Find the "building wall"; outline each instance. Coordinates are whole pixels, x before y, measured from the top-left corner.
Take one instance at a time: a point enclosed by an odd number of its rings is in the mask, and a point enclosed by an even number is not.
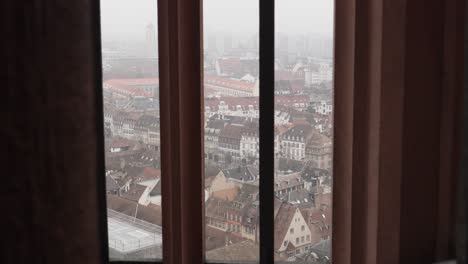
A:
[[[283,155],[283,156],[292,159],[297,160],[301,160],[306,157],[305,156],[305,145],[302,141],[298,141],[286,140],[283,137],[282,143],[283,149],[282,147]]]
[[[210,195],[214,192],[215,192],[227,189],[231,189],[236,187],[240,185],[235,182],[230,180],[229,178],[225,177],[223,172],[221,170],[216,177],[213,180],[209,189],[209,193]]]
[[[297,249],[301,249],[311,244],[311,235],[312,235],[307,223],[299,209],[296,209],[294,216],[290,223],[289,228],[285,236],[282,241],[281,246],[278,250],[279,252],[286,250],[287,245],[285,245],[285,242],[288,241],[294,245]],[[293,227],[294,231],[292,234],[290,231]],[[300,240],[297,243],[297,237]],[[302,237],[304,237],[304,241],[302,241]],[[307,236],[310,236],[308,241]],[[304,227],[304,230],[301,228]]]

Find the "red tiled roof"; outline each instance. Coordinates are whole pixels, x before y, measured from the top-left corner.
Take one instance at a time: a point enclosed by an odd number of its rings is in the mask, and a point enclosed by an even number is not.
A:
[[[212,94],[216,94],[214,93],[219,92],[215,89],[214,89],[211,87],[204,85],[204,95],[206,96]]]
[[[159,84],[159,78],[144,78],[142,79],[115,79],[107,80],[104,84],[104,89],[109,89],[114,92],[125,95],[130,96],[141,96],[150,97],[151,94],[137,86],[151,85],[155,85]]]
[[[213,111],[217,111],[219,108],[220,102],[223,101],[227,106],[230,110],[236,110],[237,106],[241,106],[242,110],[247,110],[249,106],[251,106],[255,109],[258,109],[258,97],[222,97],[218,98],[215,98],[205,99],[205,107],[208,106]]]
[[[136,86],[151,85],[155,85],[159,84],[159,78],[137,78],[133,79],[112,79],[107,81],[107,82],[111,81],[117,83],[125,85]]]
[[[312,134],[312,135],[307,142],[307,148],[318,148],[330,146],[332,145],[331,139],[324,135],[316,131],[315,130]]]
[[[142,174],[144,178],[144,180],[147,180],[160,178],[161,174],[161,170],[153,167],[147,166],[149,167],[145,167]]]
[[[226,239],[232,242],[233,243],[237,243],[245,240],[246,239],[242,238],[232,235],[229,233],[209,226],[205,226],[205,237],[206,235],[205,244],[205,248],[207,251],[210,250],[217,248],[222,247],[226,245]]]
[[[291,174],[293,175],[277,177],[275,179],[275,188],[274,186],[275,191],[283,190],[286,189],[299,186],[303,186],[304,184],[300,175],[301,174]]]
[[[244,97],[224,96],[226,97],[212,98],[205,98],[204,103],[205,107],[209,107],[213,111],[217,111],[219,107],[220,102],[223,101],[227,105],[230,110],[236,110],[236,106],[241,106],[244,111],[250,106],[251,106],[258,111],[259,105],[259,97]],[[294,106],[294,104],[302,104],[307,105],[309,102],[309,97],[306,95],[276,95],[275,98],[275,103],[278,105],[288,107]]]
[[[221,87],[248,92],[253,92],[255,85],[254,83],[231,79],[213,76],[207,76],[204,78],[205,86],[212,87],[217,87],[215,86]]]
[[[275,71],[275,81],[282,80],[300,80],[304,79],[304,77],[303,73],[296,73],[289,71],[281,70],[277,70],[279,71]]]
[[[332,232],[332,209],[331,207],[324,210],[317,208],[306,209],[302,211],[302,212],[305,217],[309,227],[314,232],[319,233],[320,237],[324,238],[330,236]]]
[[[111,142],[110,144],[110,148],[118,148],[129,147],[133,147],[135,146],[135,142],[125,138],[118,137],[114,137]]]
[[[245,240],[240,242],[214,249],[206,252],[206,258],[209,262],[222,263],[254,263],[258,262],[259,256],[259,245],[250,240]]]
[[[233,201],[236,197],[239,192],[239,188],[238,187],[234,187],[236,188],[226,189],[218,191],[212,193],[212,196],[215,198],[221,199],[229,201]]]
[[[152,205],[146,206],[139,204],[137,209],[137,202],[128,200],[114,195],[107,195],[107,206],[108,208],[127,215],[134,217],[136,212],[136,218],[156,225],[162,225],[162,221],[161,208],[160,206]]]
[[[243,132],[245,128],[243,127],[245,126],[233,125],[226,125],[222,131],[220,137],[236,139],[240,140]]]
[[[275,126],[275,135],[281,135],[288,131],[291,127],[290,125],[282,125],[280,126]]]
[[[230,74],[235,73],[239,73],[241,70],[241,63],[240,58],[220,58],[216,61],[218,61],[219,66],[222,73]]]
[[[276,96],[275,97],[275,103],[279,105],[289,107],[294,106],[294,104],[302,104],[306,105],[308,104],[310,100],[308,96],[306,95],[278,95]]]
[[[128,191],[126,192],[121,192],[121,197],[129,200],[132,201],[138,202],[147,187],[145,186],[140,185],[136,184],[131,184],[131,185]]]
[[[306,126],[310,126],[310,124],[306,119],[302,118],[293,118],[292,122],[293,126],[301,126],[305,125]]]

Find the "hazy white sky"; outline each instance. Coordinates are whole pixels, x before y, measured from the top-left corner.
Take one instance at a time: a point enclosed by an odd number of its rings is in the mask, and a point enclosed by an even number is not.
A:
[[[333,20],[334,0],[276,0],[276,32],[288,32],[292,34],[313,33],[331,37],[333,30]],[[156,24],[157,4],[157,0],[101,0],[101,14],[102,32],[105,37],[115,37],[119,36],[123,38],[131,37],[140,38],[144,38],[145,26],[149,23]],[[258,32],[258,21],[259,5],[258,0],[204,0],[204,14],[205,30],[210,31],[242,32],[251,33]]]

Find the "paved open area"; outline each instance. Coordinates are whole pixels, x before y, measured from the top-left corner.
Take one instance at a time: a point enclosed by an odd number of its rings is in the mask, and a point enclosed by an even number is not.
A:
[[[108,211],[109,248],[110,247],[122,253],[128,253],[154,246],[162,246],[162,235],[160,227],[147,222],[142,221],[114,211]]]

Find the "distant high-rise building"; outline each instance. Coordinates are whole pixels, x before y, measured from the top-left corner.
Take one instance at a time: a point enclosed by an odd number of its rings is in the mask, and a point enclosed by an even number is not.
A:
[[[281,51],[287,52],[288,50],[289,43],[289,39],[287,35],[280,35],[278,41],[278,49]]]
[[[304,56],[306,52],[306,44],[305,37],[303,36],[298,36],[296,40],[296,51],[300,56]]]
[[[155,26],[151,23],[146,26],[145,46],[146,52],[145,51],[147,57],[153,58],[157,57],[158,44],[157,43]]]
[[[206,41],[206,49],[211,52],[217,52],[217,48],[216,41],[217,41],[216,36],[215,34],[209,34]]]
[[[259,39],[257,38],[259,38],[258,34],[253,34],[248,40],[247,44],[249,49],[257,50],[258,48],[258,43]]]
[[[233,42],[232,35],[228,34],[224,36],[224,53],[226,53],[232,50],[233,46]]]

